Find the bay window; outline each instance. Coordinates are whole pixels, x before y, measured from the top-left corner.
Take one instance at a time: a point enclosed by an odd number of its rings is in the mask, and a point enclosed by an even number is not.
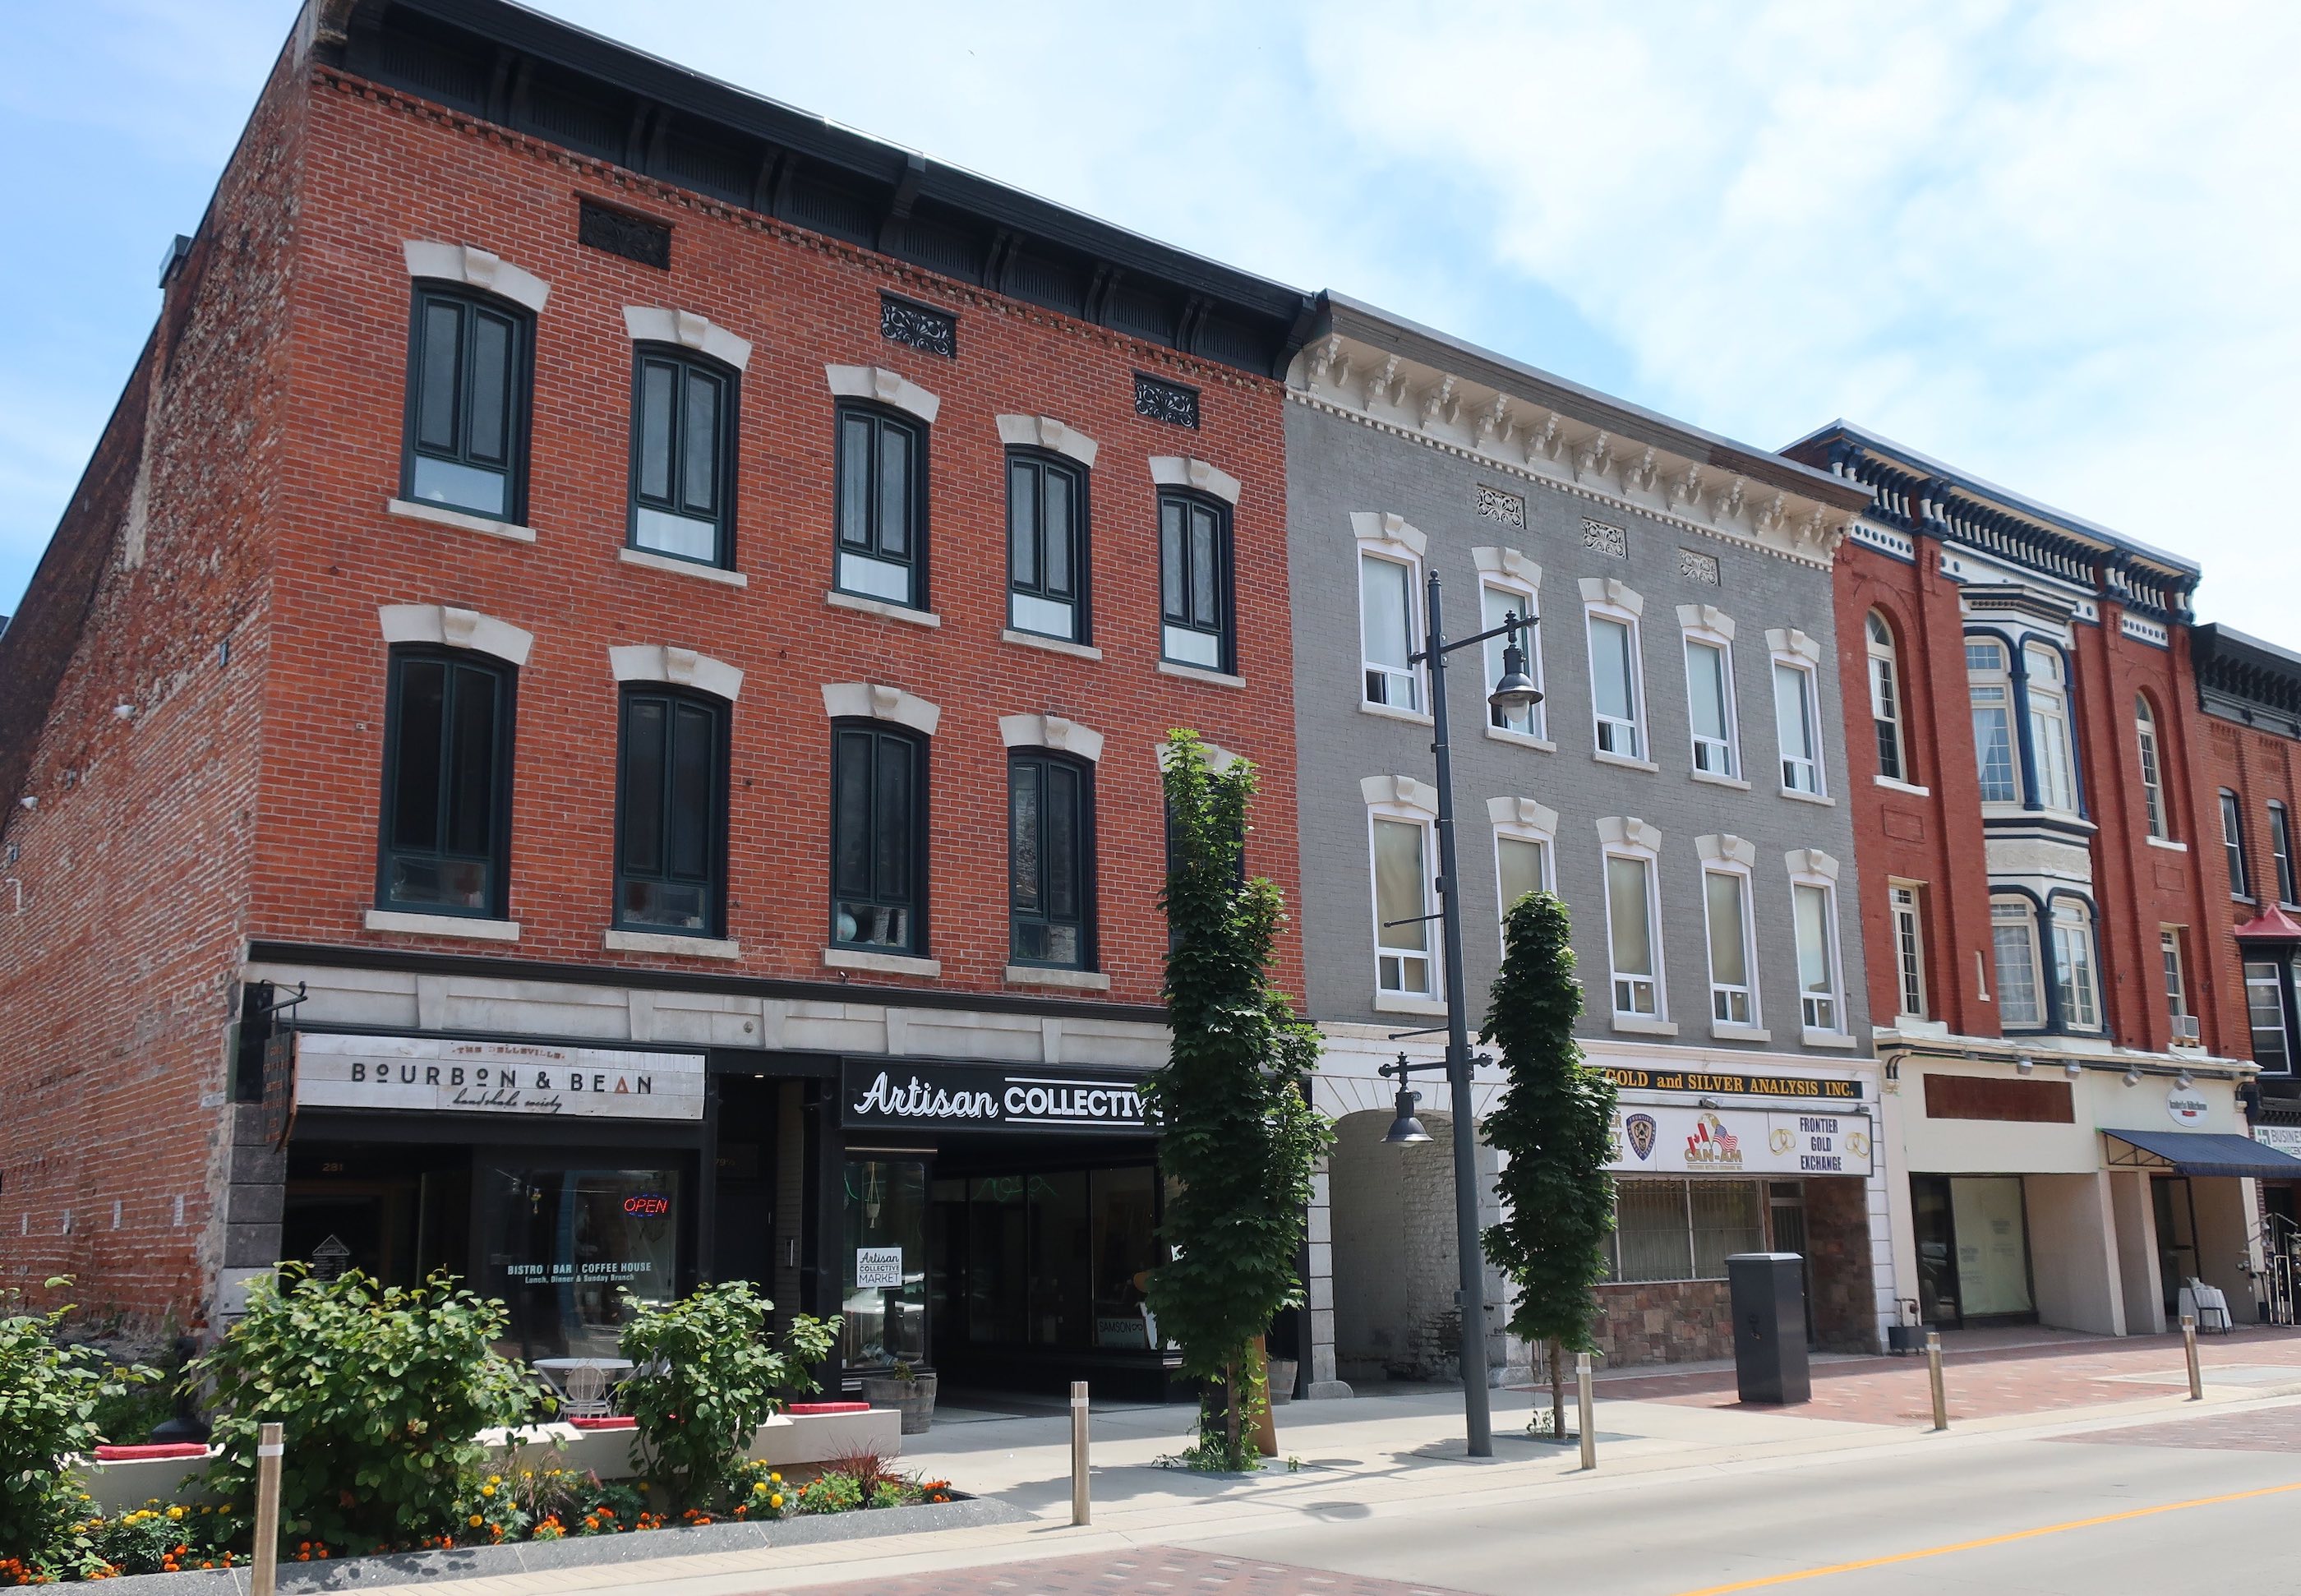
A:
[[[2077,807],[2074,768],[2063,661],[2059,650],[2034,643],[2024,649],[2029,733],[2037,788],[2035,798],[2039,807],[2071,812]]]
[[[2253,1058],[2263,1075],[2283,1076],[2292,1074],[2292,1057],[2288,1021],[2290,999],[2285,958],[2248,957],[2243,964],[2246,997],[2248,1009]]]
[[[2040,983],[2037,929],[2034,907],[2026,897],[2004,896],[1992,898],[1991,928],[2000,1022],[2003,1028],[2040,1028],[2046,1022]]]
[[[2097,1031],[2102,1024],[2095,960],[2092,917],[2089,906],[2079,899],[2064,895],[2054,899],[2051,923],[2055,990],[2063,1029]]]
[[[2011,683],[2005,648],[1996,639],[1969,639],[1965,650],[1981,802],[2012,804],[2021,802],[2017,757],[2012,734]]]

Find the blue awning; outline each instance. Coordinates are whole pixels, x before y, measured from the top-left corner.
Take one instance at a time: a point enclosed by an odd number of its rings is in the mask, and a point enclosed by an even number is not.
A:
[[[2113,1167],[2169,1168],[2184,1175],[2301,1179],[2301,1159],[2237,1134],[2177,1131],[2104,1129],[2104,1134],[2146,1157],[2120,1156],[2112,1149]]]

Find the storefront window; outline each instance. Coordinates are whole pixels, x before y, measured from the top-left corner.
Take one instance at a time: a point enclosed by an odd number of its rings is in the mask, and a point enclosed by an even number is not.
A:
[[[1728,1275],[1724,1259],[1734,1254],[1765,1250],[1765,1227],[1759,1184],[1747,1181],[1692,1181],[1689,1184],[1695,1278],[1719,1279]]]
[[[481,1291],[505,1299],[510,1309],[510,1337],[522,1358],[615,1356],[621,1326],[631,1316],[623,1293],[645,1301],[667,1301],[676,1294],[677,1236],[682,1216],[681,1175],[674,1169],[557,1169],[488,1165],[481,1171]]]
[[[1765,1216],[1760,1184],[1750,1180],[1621,1180],[1617,1186],[1617,1224],[1611,1245],[1614,1266],[1609,1278],[1619,1283],[1723,1279],[1727,1274],[1724,1259],[1736,1253],[1766,1249]]]
[[[1137,1277],[1155,1265],[1156,1195],[1154,1170],[1148,1166],[1093,1172],[1094,1344],[1098,1347],[1142,1349],[1150,1348],[1149,1321],[1143,1310],[1144,1293],[1135,1283]]]
[[[1957,1250],[1957,1271],[1960,1307],[1963,1319],[2031,1312],[2034,1307],[2029,1283],[2022,1184],[2019,1177],[1954,1178],[1950,1183],[1952,1216]]]
[[[941,1235],[963,1241],[963,1254],[942,1266],[964,1277],[964,1328],[946,1323],[941,1333],[976,1345],[1148,1349],[1153,1344],[1136,1279],[1156,1263],[1157,1175],[1150,1166],[1087,1170],[1048,1171],[937,1182]],[[940,1300],[955,1308],[961,1295],[954,1284],[942,1287]]]
[[[926,1361],[926,1175],[925,1161],[856,1159],[846,1164],[842,1359],[851,1367],[883,1367],[899,1360],[916,1364]]]

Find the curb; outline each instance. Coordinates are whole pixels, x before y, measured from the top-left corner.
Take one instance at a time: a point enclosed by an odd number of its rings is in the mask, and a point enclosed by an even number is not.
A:
[[[320,1564],[291,1563],[280,1567],[276,1591],[287,1596],[559,1571],[574,1568],[892,1537],[914,1533],[1031,1522],[1033,1515],[1003,1501],[974,1497],[947,1503],[858,1510],[765,1523],[730,1523],[537,1542],[357,1557]],[[103,1582],[105,1590],[127,1596],[247,1596],[251,1572],[245,1565],[236,1568],[126,1576]]]

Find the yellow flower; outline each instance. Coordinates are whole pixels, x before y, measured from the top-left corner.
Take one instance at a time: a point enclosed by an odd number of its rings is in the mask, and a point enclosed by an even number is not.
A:
[[[754,1485],[753,1495],[764,1495],[768,1493],[769,1486],[766,1482],[761,1482]]]
[[[488,1477],[488,1483],[492,1484],[501,1483],[502,1476],[496,1475],[492,1475]]]
[[[782,1494],[778,1492],[771,1496],[769,1506],[779,1510],[783,1505],[784,1500]]]
[[[782,1476],[778,1473],[771,1472],[768,1477],[771,1483],[778,1485],[782,1483]]]
[[[483,1520],[481,1515],[475,1513],[470,1516],[468,1522],[471,1526],[477,1527],[482,1524]]]
[[[172,1520],[180,1520],[185,1515],[185,1508],[180,1505],[170,1507],[167,1510],[167,1517]]]
[[[484,1484],[481,1489],[481,1494],[484,1497],[491,1497],[495,1495],[497,1488],[493,1483]]]

